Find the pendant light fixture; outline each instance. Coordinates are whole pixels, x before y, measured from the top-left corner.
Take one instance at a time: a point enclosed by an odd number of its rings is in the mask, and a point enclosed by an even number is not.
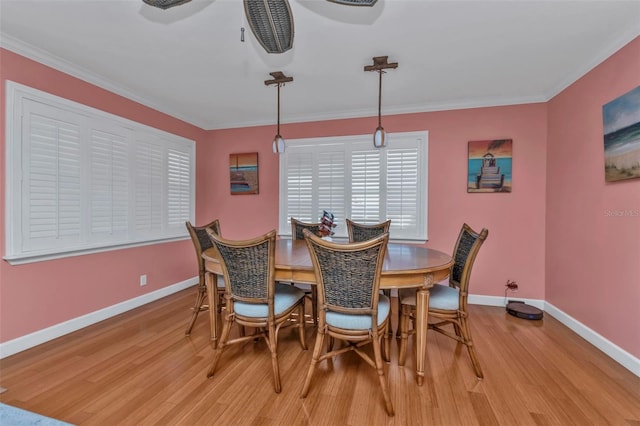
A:
[[[394,69],[398,67],[398,63],[387,63],[388,56],[373,57],[373,65],[364,66],[364,71],[375,71],[379,73],[379,85],[378,108],[378,126],[375,131],[373,138],[374,147],[378,148],[382,148],[386,146],[386,134],[384,129],[381,124],[381,101],[382,79],[382,75],[385,69],[393,68]]]
[[[283,72],[277,71],[269,74],[274,78],[271,80],[267,80],[263,83],[268,86],[273,84],[277,84],[277,131],[275,136],[273,140],[273,144],[272,148],[274,153],[283,153],[285,150],[285,142],[280,133],[280,87],[285,85],[285,83],[293,81],[293,77],[289,77],[285,76]]]

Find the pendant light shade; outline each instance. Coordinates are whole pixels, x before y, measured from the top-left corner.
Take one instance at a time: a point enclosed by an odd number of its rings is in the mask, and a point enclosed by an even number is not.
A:
[[[266,80],[264,85],[268,85],[277,84],[277,131],[272,143],[273,152],[279,154],[285,152],[285,142],[280,133],[280,87],[285,85],[285,83],[293,81],[293,77],[288,77],[283,74],[283,72],[278,71],[270,73],[273,78],[272,80]]]
[[[272,147],[273,151],[273,153],[277,153],[279,154],[284,152],[285,150],[285,142],[281,135],[277,134],[274,138]]]
[[[365,66],[364,71],[375,71],[379,73],[378,119],[378,126],[375,131],[373,137],[373,144],[375,148],[382,148],[386,147],[386,133],[381,123],[381,102],[382,80],[382,74],[385,72],[384,69],[391,68],[397,68],[398,63],[388,63],[387,60],[388,56],[373,57],[373,65]]]
[[[374,133],[373,139],[374,147],[378,148],[382,148],[386,146],[386,133],[383,127],[380,126],[379,125]]]

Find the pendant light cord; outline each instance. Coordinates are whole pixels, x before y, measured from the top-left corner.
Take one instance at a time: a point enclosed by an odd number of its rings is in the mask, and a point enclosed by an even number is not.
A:
[[[277,85],[277,135],[280,135],[280,89],[281,85],[279,82]]]
[[[379,70],[379,88],[378,107],[378,127],[381,127],[381,98],[382,80],[382,76],[383,70]]]

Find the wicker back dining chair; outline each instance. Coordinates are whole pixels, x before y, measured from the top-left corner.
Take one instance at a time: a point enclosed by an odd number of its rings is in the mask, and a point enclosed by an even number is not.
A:
[[[370,225],[358,223],[346,218],[346,223],[348,234],[349,242],[358,242],[365,241],[378,236],[384,233],[388,233],[391,225],[391,219],[384,222]],[[391,289],[384,289],[383,292],[387,297],[391,298]],[[400,321],[400,309],[397,309],[398,325]],[[388,330],[391,335],[393,334],[392,327],[391,325]]]
[[[307,395],[317,363],[349,351],[354,351],[376,370],[382,391],[386,412],[391,416],[395,415],[384,370],[384,362],[389,360],[389,337],[387,332],[390,322],[390,299],[379,292],[380,277],[388,240],[388,233],[364,242],[344,244],[325,241],[305,229],[304,233],[314,268],[318,291],[319,313],[319,321],[313,354],[301,395],[304,399]],[[370,343],[373,347],[373,358],[360,348]],[[345,341],[347,345],[334,350],[333,345],[334,339]],[[326,352],[322,354],[325,337],[329,337]]]
[[[197,258],[199,278],[197,289],[197,293],[195,305],[192,309],[192,315],[184,335],[190,335],[200,312],[208,310],[208,306],[205,302],[207,298],[207,289],[205,283],[205,270],[204,261],[201,254],[207,249],[213,246],[206,229],[209,229],[216,234],[220,234],[220,225],[217,219],[207,224],[202,226],[193,226],[189,220],[185,224],[193,243]],[[218,280],[217,295],[220,296],[224,291],[224,283]]]
[[[304,292],[297,287],[275,282],[275,256],[276,230],[249,240],[236,241],[225,239],[211,232],[209,235],[219,254],[226,287],[225,295],[226,307],[220,340],[215,350],[212,362],[207,377],[212,377],[222,354],[229,345],[249,341],[262,337],[266,342],[271,354],[275,393],[281,393],[281,384],[277,354],[278,333],[282,325],[291,323],[294,311],[298,319],[299,337],[302,348],[306,350],[304,318]],[[244,328],[253,328],[254,332],[248,335],[243,331],[238,337],[230,338],[232,327],[234,323]]]
[[[290,218],[292,233],[292,240],[304,240],[303,230],[307,229],[315,235],[319,235],[320,228],[322,224],[320,223],[312,223],[302,222],[292,217]],[[305,293],[310,300],[311,304],[311,315],[312,319],[311,322],[316,326],[318,322],[317,299],[317,291],[316,287],[312,285],[310,288],[305,288]]]
[[[357,223],[347,218],[346,222],[349,239],[349,242],[359,242],[369,240],[389,231],[391,220],[376,224],[372,224],[370,225]]]
[[[448,286],[437,284],[430,289],[428,315],[437,322],[428,322],[428,328],[439,332],[466,345],[476,375],[479,379],[483,379],[483,374],[472,339],[468,319],[469,315],[467,305],[469,283],[473,265],[480,248],[488,236],[488,230],[483,228],[480,233],[475,232],[466,222],[461,229],[454,250],[454,263],[451,268]],[[401,320],[400,324],[401,338],[399,357],[399,365],[405,365],[407,341],[408,335],[414,333],[409,328],[410,323],[415,317],[416,295],[415,289],[403,289],[398,292],[401,309]],[[449,324],[453,325],[454,333],[441,327]]]
[[[319,234],[321,223],[312,223],[302,222],[292,217],[290,218],[292,233],[292,239],[297,240],[304,240],[303,230],[307,229],[315,235]]]

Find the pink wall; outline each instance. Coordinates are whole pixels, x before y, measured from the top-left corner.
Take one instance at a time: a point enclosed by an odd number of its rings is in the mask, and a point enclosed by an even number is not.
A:
[[[176,242],[15,266],[11,266],[5,261],[0,261],[0,342],[5,342],[51,326],[196,276],[197,272],[191,240]],[[0,253],[5,254],[4,230],[5,226],[5,92],[5,81],[10,80],[44,91],[197,141],[202,140],[206,134],[203,130],[77,79],[6,50],[0,49],[0,100],[2,107],[0,126],[0,162],[2,169],[0,176]],[[142,289],[139,285],[139,277],[142,273],[148,275],[148,285]]]
[[[640,85],[640,38],[637,38],[549,102],[547,197],[546,300],[627,351],[636,357],[640,357],[640,328],[637,313],[640,296],[640,179],[606,183],[604,177],[604,164],[602,106]]]
[[[544,299],[544,260],[546,128],[546,104],[530,104],[525,105],[391,116],[384,117],[383,124],[388,132],[429,130],[429,239],[427,246],[450,252],[463,221],[479,231],[483,227],[489,228],[489,236],[478,257],[474,271],[472,289],[473,294],[502,296],[507,279],[514,279],[521,285],[517,297]],[[278,156],[270,152],[275,126],[249,128],[211,131],[210,142],[200,152],[208,158],[208,166],[202,177],[209,183],[206,198],[197,200],[210,211],[217,211],[223,234],[231,238],[246,238],[278,227]],[[514,142],[513,176],[514,188],[513,193],[481,194],[467,194],[466,189],[468,140],[512,138]],[[281,134],[290,139],[371,133],[377,124],[373,118],[281,125]],[[228,157],[231,152],[259,152],[260,195],[229,195]]]
[[[387,132],[429,130],[429,246],[450,252],[461,224],[466,222],[476,229],[486,227],[491,231],[474,268],[472,294],[503,296],[506,279],[517,280],[521,288],[516,297],[545,299],[636,356],[640,356],[638,330],[624,324],[632,324],[640,287],[640,219],[636,217],[608,217],[605,210],[640,210],[640,180],[605,185],[603,167],[601,105],[635,87],[640,81],[640,42],[636,40],[548,103],[413,114],[383,117]],[[197,141],[197,224],[215,217],[220,218],[224,235],[233,238],[243,238],[276,228],[278,212],[278,157],[270,152],[275,126],[220,130],[207,132],[2,49],[0,100],[4,109],[4,81],[8,79],[129,118]],[[0,342],[4,342],[188,278],[195,275],[191,242],[178,242],[18,266],[0,262]],[[508,137],[514,140],[513,192],[508,194],[470,194],[466,193],[467,141]],[[282,125],[282,134],[288,139],[369,133],[376,127],[375,117]],[[260,194],[248,196],[229,196],[228,153],[259,152]],[[0,229],[4,230],[4,173],[0,173]],[[4,165],[4,113],[0,116],[0,164]],[[147,273],[150,284],[142,290],[138,284],[138,276]],[[0,237],[0,249],[4,254],[4,239]]]

